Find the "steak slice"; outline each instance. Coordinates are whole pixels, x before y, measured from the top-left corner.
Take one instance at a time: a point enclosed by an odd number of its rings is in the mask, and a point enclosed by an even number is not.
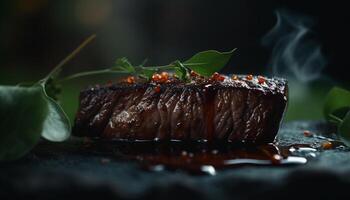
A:
[[[80,93],[80,106],[77,113],[73,130],[73,134],[77,136],[97,137],[107,139],[130,140],[145,140],[214,141],[218,140],[231,142],[264,143],[272,142],[277,134],[287,101],[287,80],[275,78],[260,81],[258,77],[239,76],[234,79],[225,76],[224,80],[219,81],[215,80],[195,81],[188,83],[177,81],[162,84],[144,83],[127,84],[123,83],[113,85],[92,87]]]

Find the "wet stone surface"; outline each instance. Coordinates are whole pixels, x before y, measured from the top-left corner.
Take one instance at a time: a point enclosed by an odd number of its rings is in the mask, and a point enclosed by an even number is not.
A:
[[[27,156],[21,160],[11,163],[0,163],[0,197],[23,198],[59,199],[65,197],[89,198],[94,197],[114,197],[122,199],[171,199],[188,198],[211,199],[259,199],[263,198],[276,199],[290,199],[340,197],[346,197],[350,194],[346,192],[350,186],[350,151],[338,141],[333,128],[322,122],[291,122],[282,126],[274,146],[279,148],[277,152],[273,149],[271,154],[259,154],[259,159],[268,163],[262,164],[245,163],[228,167],[221,167],[203,164],[203,158],[206,163],[212,159],[202,152],[203,148],[193,148],[174,147],[170,150],[162,146],[152,150],[146,145],[140,147],[112,148],[116,143],[103,143],[102,147],[94,141],[73,139],[64,143],[42,143]],[[201,158],[194,163],[204,165],[204,173],[194,173],[182,164],[192,158],[192,166],[197,154]],[[212,156],[237,151],[236,148],[224,148],[221,145],[217,146],[204,148]],[[286,165],[279,161],[285,160],[289,155],[306,158],[306,162]],[[169,168],[169,161],[160,163],[159,156],[167,155],[178,156],[170,163],[178,165]],[[229,156],[231,163],[250,155],[246,153],[235,157]],[[149,155],[157,155],[156,158],[149,159]]]

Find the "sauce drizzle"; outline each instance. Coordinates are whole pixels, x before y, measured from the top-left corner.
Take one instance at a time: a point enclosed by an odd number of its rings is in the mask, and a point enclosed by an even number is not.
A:
[[[271,143],[257,146],[244,144],[196,142],[187,142],[173,141],[169,142],[151,141],[94,141],[87,147],[99,153],[112,153],[112,157],[123,160],[134,161],[138,162],[144,170],[159,171],[168,170],[173,171],[180,170],[185,171],[191,174],[203,174],[214,175],[220,170],[245,166],[287,166],[305,164],[311,159],[316,158],[320,150],[324,150],[321,145],[318,147],[307,144],[295,144],[288,146],[283,146]],[[334,141],[332,145],[334,149],[344,144]]]

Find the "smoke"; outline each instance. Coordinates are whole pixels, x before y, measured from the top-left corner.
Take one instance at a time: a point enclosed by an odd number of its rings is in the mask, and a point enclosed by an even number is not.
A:
[[[264,46],[272,47],[272,51],[271,58],[268,65],[271,67],[273,75],[276,76],[288,78],[290,83],[304,86],[313,81],[321,77],[321,73],[327,62],[321,51],[321,47],[319,43],[315,38],[315,33],[311,30],[315,23],[310,17],[304,16],[283,10],[276,11],[277,21],[276,25],[263,37],[262,42]]]

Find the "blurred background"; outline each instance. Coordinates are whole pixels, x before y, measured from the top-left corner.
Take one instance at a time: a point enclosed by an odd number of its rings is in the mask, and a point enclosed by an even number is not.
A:
[[[224,51],[237,48],[238,49],[223,73],[248,74],[258,74],[288,78],[290,85],[290,100],[286,120],[307,119],[321,119],[323,100],[328,90],[335,85],[349,89],[348,66],[349,51],[348,8],[346,2],[340,1],[327,2],[314,0],[302,1],[288,0],[282,1],[264,0],[171,0],[62,0],[58,1],[40,0],[1,0],[0,5],[0,84],[5,85],[36,80],[43,77],[61,60],[90,35],[96,33],[98,37],[63,69],[65,75],[84,70],[101,69],[111,66],[118,57],[127,57],[135,64],[139,64],[147,57],[149,65],[167,64],[176,59],[184,60],[197,52],[210,49]],[[79,90],[91,84],[112,79],[118,77],[90,77],[64,83],[61,101],[69,116],[73,119],[76,108]]]

